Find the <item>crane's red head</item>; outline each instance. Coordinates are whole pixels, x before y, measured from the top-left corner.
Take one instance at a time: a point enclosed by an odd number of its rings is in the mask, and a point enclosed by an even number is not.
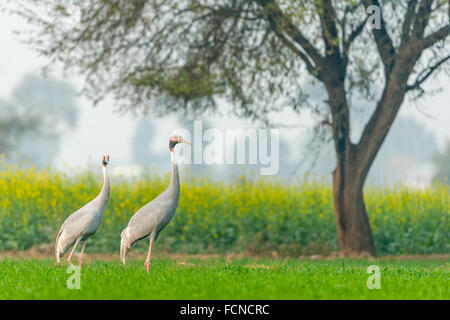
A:
[[[174,135],[170,137],[169,144],[169,149],[172,153],[174,150],[174,148],[176,144],[181,143],[191,144],[191,142],[184,140],[181,136],[177,135]]]
[[[103,158],[102,163],[105,168],[107,166],[109,162],[109,157],[110,159],[109,155],[104,155]]]

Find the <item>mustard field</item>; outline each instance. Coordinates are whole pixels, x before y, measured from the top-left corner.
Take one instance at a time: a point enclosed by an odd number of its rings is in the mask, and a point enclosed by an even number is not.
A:
[[[161,233],[155,249],[161,252],[210,253],[242,252],[256,254],[266,254],[276,251],[279,256],[296,256],[304,254],[326,254],[337,249],[336,235],[331,186],[325,182],[304,182],[300,180],[288,181],[282,179],[237,177],[229,182],[219,182],[206,178],[197,178],[185,173],[181,179],[181,195],[178,208],[173,220]],[[92,199],[99,193],[103,182],[101,170],[80,170],[74,176],[51,170],[39,171],[33,168],[21,169],[0,163],[0,250],[24,250],[34,246],[53,242],[60,224],[72,213]],[[423,190],[399,186],[385,189],[372,187],[365,187],[366,205],[378,254],[421,254],[450,252],[450,209],[449,186],[437,184]],[[162,175],[155,171],[148,170],[140,178],[111,177],[111,197],[100,228],[88,242],[86,252],[118,252],[121,232],[134,212],[154,198],[168,186],[169,174]],[[148,247],[146,241],[141,241],[134,250],[144,250]]]

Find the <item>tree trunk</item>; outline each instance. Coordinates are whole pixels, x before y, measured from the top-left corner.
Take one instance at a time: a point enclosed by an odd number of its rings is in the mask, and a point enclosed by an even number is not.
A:
[[[336,90],[328,90],[335,116],[333,120],[334,126],[334,137],[337,159],[337,164],[333,176],[333,187],[335,215],[340,253],[345,256],[375,256],[375,252],[372,235],[363,197],[363,186],[369,170],[399,110],[406,91],[406,83],[418,56],[406,57],[396,64],[375,111],[366,126],[358,144],[352,144],[349,138],[350,124],[347,117],[341,116],[349,111],[346,103],[344,89]]]
[[[363,197],[363,186],[364,182],[358,173],[358,167],[350,158],[344,163],[338,163],[333,175],[333,184],[334,206],[339,247],[341,255],[346,256],[375,256],[375,252],[372,235]]]
[[[328,101],[332,116],[332,129],[336,155],[336,168],[333,174],[333,185],[334,207],[340,253],[344,256],[375,256],[375,251],[370,226],[365,207],[363,196],[363,187],[367,171],[370,167],[369,163],[373,159],[367,159],[361,160],[357,155],[369,146],[360,147],[351,143],[350,138],[350,129],[349,110],[345,92],[343,77],[340,72],[335,73],[329,72],[329,76],[324,83],[327,85]]]

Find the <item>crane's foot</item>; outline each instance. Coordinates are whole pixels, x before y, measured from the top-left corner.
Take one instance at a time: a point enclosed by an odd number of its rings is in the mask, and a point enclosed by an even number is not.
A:
[[[69,265],[73,267],[73,266],[72,262],[70,258],[68,258],[67,261],[69,264]]]
[[[149,270],[150,262],[147,262],[147,260],[144,264],[144,265],[146,269],[147,273],[149,273]]]
[[[79,270],[81,271],[82,267],[82,261],[79,260],[78,263]]]

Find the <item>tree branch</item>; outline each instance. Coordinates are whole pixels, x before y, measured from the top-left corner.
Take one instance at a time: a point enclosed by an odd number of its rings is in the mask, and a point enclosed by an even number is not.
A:
[[[367,22],[368,18],[367,16],[351,33],[346,41],[347,47],[347,49],[350,45],[363,30]]]
[[[319,5],[319,17],[321,25],[322,33],[322,37],[324,41],[325,47],[325,52],[326,56],[335,58],[336,59],[340,59],[339,46],[337,39],[337,30],[335,20],[336,15],[333,7],[330,0],[323,0]]]
[[[347,39],[344,39],[343,44],[343,54],[342,52],[344,68],[345,70],[348,63],[348,52],[351,45],[356,38],[360,35],[364,28],[367,22],[368,18],[366,15],[366,18],[353,30],[352,31]]]
[[[450,33],[450,25],[445,26],[423,38],[423,30],[425,30],[429,21],[429,11],[431,7],[429,0],[423,0],[416,16],[425,15],[420,18],[416,18],[415,24],[411,36],[409,36],[407,42],[402,45],[398,53],[394,53],[394,48],[387,33],[384,28],[384,21],[381,28],[378,32],[375,28],[372,30],[381,56],[383,61],[388,68],[386,83],[381,97],[377,104],[376,108],[366,125],[364,129],[357,147],[356,161],[362,163],[359,174],[365,177],[394,120],[403,101],[406,91],[418,88],[437,68],[450,59],[448,56],[437,63],[421,72],[415,82],[411,85],[407,86],[407,81],[414,68],[414,66],[424,50],[438,41],[443,39]],[[410,19],[412,19],[412,10],[413,1],[409,1],[409,7]],[[378,1],[373,1],[365,0],[365,4],[373,4],[378,5]],[[413,22],[407,22],[406,19],[403,27],[403,31],[408,30],[407,25]],[[401,37],[406,37],[403,33]]]
[[[375,28],[372,29],[372,33],[375,39],[378,51],[385,68],[386,79],[388,79],[395,59],[396,51],[392,41],[387,31],[385,26],[385,22],[383,17],[381,7],[378,0],[364,0],[364,4],[367,8],[372,5],[378,6],[380,9],[380,15],[381,25],[379,29]]]
[[[412,33],[414,34],[416,38],[420,39],[423,38],[423,35],[431,14],[432,9],[431,8],[433,0],[423,0],[420,4],[416,17]]]
[[[376,108],[363,130],[360,140],[357,145],[356,161],[360,162],[362,165],[359,170],[358,174],[365,178],[392,124],[395,119],[403,101],[406,91],[407,81],[420,55],[411,55],[409,51],[403,49],[393,68],[390,77],[386,83],[380,99],[377,103]]]
[[[272,19],[269,18],[269,21],[271,28],[275,33],[278,38],[290,49],[302,59],[305,63],[307,69],[311,74],[316,75],[317,75],[317,71],[316,67],[312,64],[308,56],[305,54],[300,50],[289,40],[285,37],[283,33],[281,33],[276,25],[276,22]]]
[[[259,0],[258,3],[263,7],[264,13],[268,18],[273,20],[276,25],[279,29],[279,32],[285,33],[292,39],[300,45],[309,57],[315,63],[316,69],[322,69],[324,65],[323,58],[317,50],[309,41],[293,24],[287,16],[283,13],[281,9],[275,1],[276,0]]]
[[[430,34],[424,38],[419,41],[415,47],[418,47],[415,49],[421,51],[433,45],[437,42],[446,38],[450,33],[450,24],[447,25]]]
[[[417,0],[409,0],[408,2],[407,11],[405,15],[405,19],[403,25],[402,24],[401,41],[401,46],[402,46],[407,43],[408,40],[410,36],[410,31],[413,20],[414,19]]]
[[[408,84],[405,91],[418,90],[420,91],[419,96],[419,97],[423,95],[424,91],[421,87],[421,86],[432,74],[435,70],[436,70],[443,64],[450,59],[450,54],[432,66],[426,68],[419,73],[416,79],[413,84],[409,85]]]

